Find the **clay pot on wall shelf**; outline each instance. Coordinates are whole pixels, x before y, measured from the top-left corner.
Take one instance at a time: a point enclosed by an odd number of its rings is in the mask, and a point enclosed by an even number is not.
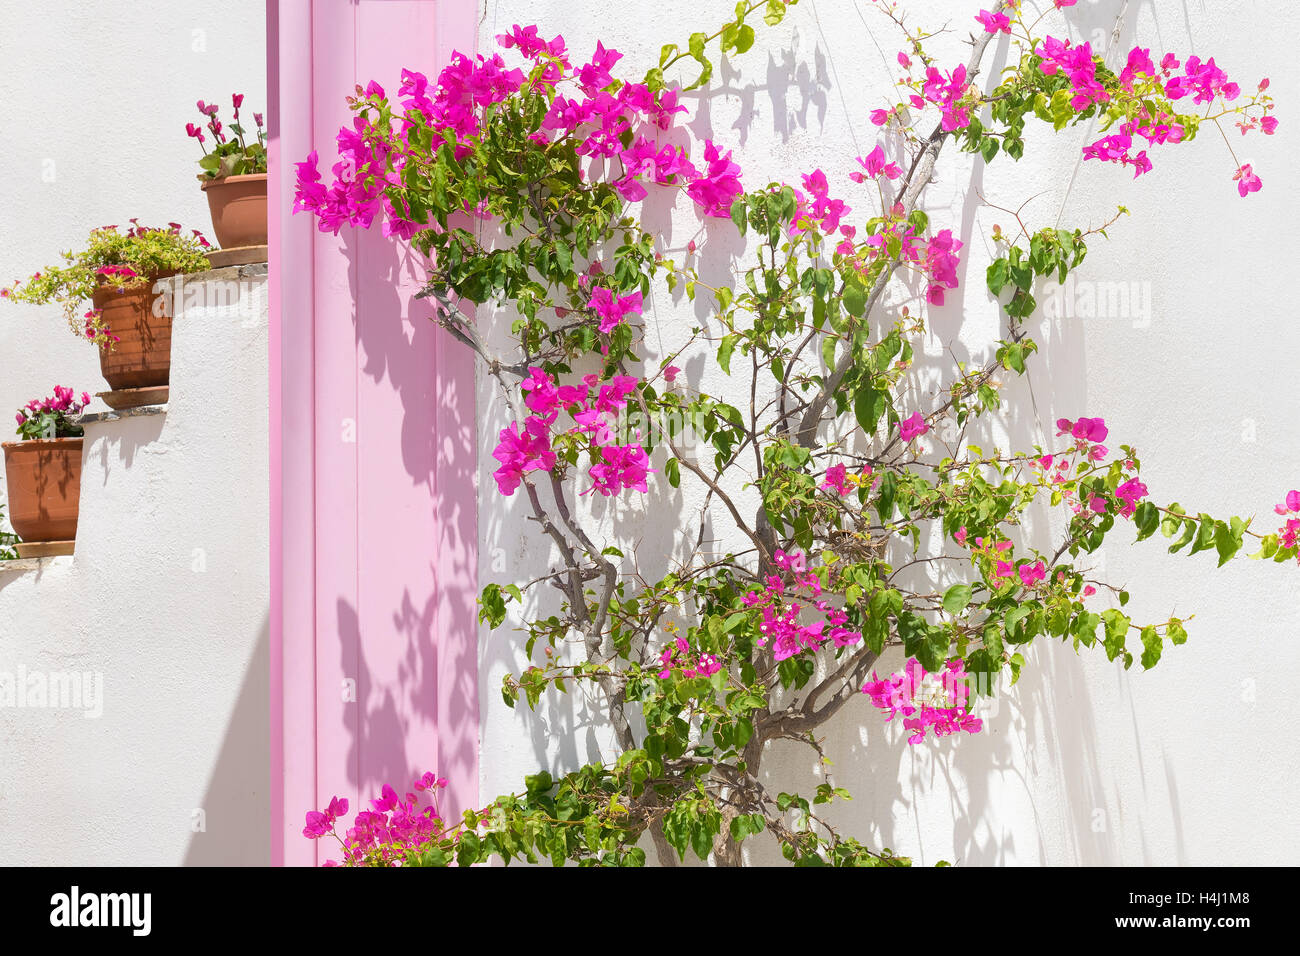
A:
[[[23,542],[74,541],[78,522],[83,437],[30,440],[3,444],[8,495],[9,522]]]
[[[200,185],[207,195],[215,236],[222,249],[266,245],[268,241],[267,196],[267,173],[233,175],[205,181]]]
[[[101,311],[103,322],[119,340],[111,351],[99,350],[101,371],[112,390],[165,386],[169,384],[172,317],[169,299],[153,292],[157,279],[153,280],[122,290],[112,286],[101,286],[93,295],[94,308]]]

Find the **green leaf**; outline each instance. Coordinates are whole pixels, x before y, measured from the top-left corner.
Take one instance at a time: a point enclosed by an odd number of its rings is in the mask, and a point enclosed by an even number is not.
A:
[[[1114,609],[1108,609],[1101,614],[1105,627],[1106,634],[1104,645],[1108,659],[1112,661],[1121,654],[1125,653],[1126,636],[1132,620],[1126,615]]]
[[[730,212],[731,218],[737,227],[742,237],[746,232],[747,220],[746,216],[747,208],[746,202],[744,196],[740,196],[733,202]]]
[[[888,407],[888,395],[867,386],[859,388],[854,397],[854,414],[859,424],[868,435],[873,435],[882,416]]]
[[[897,479],[895,473],[887,470],[882,478],[877,500],[877,510],[882,522],[888,522],[893,517],[897,485]]]
[[[1144,501],[1138,505],[1134,515],[1134,522],[1138,533],[1137,540],[1140,541],[1152,536],[1160,525],[1160,513],[1157,507],[1150,501]]]
[[[845,309],[850,315],[862,316],[865,310],[867,297],[865,288],[855,280],[850,279],[845,281],[842,297],[842,302]]]
[[[957,615],[969,605],[973,594],[973,588],[967,584],[956,584],[947,589],[943,598],[943,608],[951,615]]]
[[[719,365],[726,374],[730,375],[730,362],[737,341],[739,337],[737,334],[733,333],[723,337],[717,352],[717,360]]]
[[[1141,659],[1144,669],[1153,668],[1159,661],[1162,651],[1162,638],[1154,626],[1147,626],[1141,630],[1141,639],[1144,649]]]
[[[988,287],[993,296],[998,297],[1010,279],[1009,264],[1006,258],[999,258],[988,266],[986,274],[986,279]]]

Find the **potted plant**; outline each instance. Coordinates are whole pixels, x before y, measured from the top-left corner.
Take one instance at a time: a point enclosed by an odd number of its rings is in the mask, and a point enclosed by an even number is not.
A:
[[[76,418],[89,403],[91,397],[85,392],[77,400],[71,388],[55,386],[53,397],[29,401],[17,414],[19,441],[3,443],[11,526],[24,543],[41,542],[70,542],[74,540],[78,521],[83,431]]]
[[[232,94],[233,120],[229,128],[230,136],[217,116],[218,106],[199,100],[196,107],[206,120],[206,125],[187,124],[187,133],[198,141],[205,154],[199,161],[201,187],[207,196],[215,234],[220,246],[226,249],[267,244],[267,158],[263,114],[254,113],[256,140],[249,142],[239,116],[244,94]],[[205,128],[213,136],[211,150],[206,145]]]
[[[168,385],[170,366],[171,311],[168,297],[161,297],[155,286],[158,279],[181,273],[203,272],[211,267],[205,253],[211,244],[195,229],[192,236],[182,236],[180,224],[172,223],[166,228],[144,227],[133,218],[131,228],[122,233],[115,224],[92,230],[84,250],[62,254],[67,265],[47,268],[21,283],[0,291],[0,297],[39,304],[61,303],[73,332],[99,346],[101,371],[112,390],[150,388]],[[87,301],[92,305],[90,311],[81,312]]]

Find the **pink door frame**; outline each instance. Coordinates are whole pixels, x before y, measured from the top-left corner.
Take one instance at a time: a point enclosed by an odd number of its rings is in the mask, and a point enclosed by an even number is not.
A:
[[[352,119],[343,98],[372,79],[394,92],[403,66],[434,76],[455,49],[474,52],[476,3],[463,0],[267,0],[270,241],[271,513],[271,766],[272,860],[275,865],[314,865],[333,853],[302,836],[303,816],[335,795],[347,797],[354,813],[387,782],[403,793],[417,773],[430,769],[448,777],[451,811],[478,804],[477,550],[474,366],[432,322],[426,300],[415,300],[419,271],[396,243],[375,232],[346,229],[337,237],[317,231],[309,215],[291,215],[296,163],[315,147],[325,168],[333,164],[334,133]]]

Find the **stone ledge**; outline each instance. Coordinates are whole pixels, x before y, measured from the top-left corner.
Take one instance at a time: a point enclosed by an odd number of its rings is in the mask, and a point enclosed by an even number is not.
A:
[[[51,556],[53,557],[29,558],[22,558],[11,560],[0,560],[0,575],[7,574],[22,574],[31,571],[39,571],[47,567],[60,563],[68,564],[73,560],[71,556]]]
[[[165,415],[170,407],[164,403],[163,405],[148,405],[125,409],[90,413],[84,414],[78,419],[78,423],[83,426],[112,422],[132,417],[159,415]]]
[[[264,262],[234,265],[211,269],[207,271],[172,276],[165,281],[173,285],[220,281],[224,282],[267,277],[269,270],[269,264]]]

